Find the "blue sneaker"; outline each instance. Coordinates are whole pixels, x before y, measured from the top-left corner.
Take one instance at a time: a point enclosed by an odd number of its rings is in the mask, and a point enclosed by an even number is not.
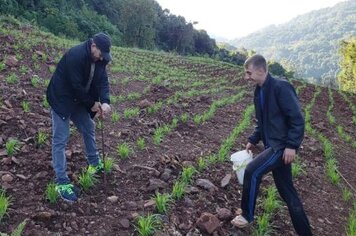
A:
[[[78,200],[78,198],[75,192],[75,188],[74,188],[73,184],[57,184],[55,188],[56,190],[59,194],[63,200],[70,202],[74,202]]]
[[[88,169],[87,170],[91,175],[95,175],[103,172],[104,170],[104,164],[102,160],[100,158],[99,161],[98,165],[94,166],[95,165],[89,165]]]

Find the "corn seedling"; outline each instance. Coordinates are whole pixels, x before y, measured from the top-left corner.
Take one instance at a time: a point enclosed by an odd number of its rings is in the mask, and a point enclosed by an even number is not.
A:
[[[48,66],[50,67],[48,68],[50,73],[53,74],[54,73],[56,68],[54,67],[56,66],[50,65],[52,66]]]
[[[137,145],[139,149],[139,150],[143,150],[145,147],[145,139],[141,137],[137,139]]]
[[[349,216],[346,228],[346,235],[349,236],[355,236],[356,234],[356,202],[354,202],[353,205],[353,207]]]
[[[13,73],[14,74],[12,74],[7,77],[6,77],[5,81],[7,81],[5,82],[9,84],[13,84],[17,83],[18,79],[17,75]]]
[[[114,122],[118,122],[120,118],[120,116],[118,112],[117,111],[113,111],[111,116],[111,120]]]
[[[254,235],[257,236],[262,236],[271,235],[272,231],[271,227],[269,223],[270,218],[269,214],[265,213],[260,216],[257,216],[257,221],[256,219],[257,225],[257,229],[254,230]]]
[[[103,127],[103,123],[101,119],[99,119],[96,123],[96,125],[97,129],[101,130]]]
[[[40,79],[39,76],[35,75],[33,75],[33,77],[31,79],[31,85],[36,88],[38,88],[40,83]]]
[[[46,199],[48,199],[51,204],[56,203],[58,199],[59,195],[55,188],[56,186],[56,184],[52,182],[48,183],[48,184],[46,188]]]
[[[189,184],[193,175],[197,172],[195,168],[192,166],[188,166],[190,167],[184,167],[182,173],[182,181],[187,184]]]
[[[21,104],[21,106],[24,112],[27,113],[30,111],[30,106],[28,101],[22,101]]]
[[[129,93],[127,96],[127,100],[131,101],[137,99],[141,97],[141,94],[140,94],[136,92],[132,92],[134,93]]]
[[[276,210],[281,207],[281,203],[277,198],[277,190],[274,186],[270,186],[266,189],[266,193],[267,195],[265,199],[264,198],[263,207],[264,211],[268,214],[272,214]]]
[[[19,149],[19,144],[18,140],[11,138],[6,142],[5,146],[6,148],[7,155],[10,156],[14,155]]]
[[[336,159],[328,159],[326,165],[327,163],[326,169],[327,167],[327,173],[330,178],[331,182],[334,184],[336,184],[340,182],[340,177],[337,171]]]
[[[44,95],[43,94],[42,106],[47,109],[49,108],[49,104],[46,96]]]
[[[118,101],[118,97],[113,95],[110,95],[110,100],[111,104],[116,104]]]
[[[302,175],[303,169],[301,165],[300,159],[297,157],[292,164],[292,177],[295,178],[299,176],[301,173]]]
[[[27,223],[28,219],[25,219],[25,220],[21,222],[11,234],[12,235],[11,236],[16,236],[21,236],[25,227]],[[9,234],[4,234],[0,233],[0,236],[10,236]]]
[[[169,194],[161,194],[158,192],[156,192],[156,194],[154,198],[154,200],[156,204],[156,208],[158,212],[158,213],[162,214],[166,214],[168,209],[168,203],[171,201],[170,198]]]
[[[39,130],[37,134],[36,141],[38,146],[41,147],[46,143],[48,136],[46,133],[40,130],[40,132]]]
[[[19,71],[21,74],[26,74],[28,70],[28,69],[25,65],[21,65],[23,66],[20,66]]]
[[[185,113],[181,115],[180,119],[183,123],[187,123],[189,116],[187,113]]]
[[[104,165],[104,169],[105,173],[110,173],[112,170],[114,162],[114,159],[112,158],[105,158]]]
[[[48,86],[50,82],[50,80],[49,79],[45,79],[44,82],[44,86],[47,87],[48,87]]]
[[[174,185],[172,191],[172,197],[177,200],[181,199],[184,196],[186,184],[185,182],[177,181]]]
[[[201,156],[198,160],[198,170],[200,171],[204,170],[207,166],[207,164],[205,160],[205,158],[204,160]]]
[[[82,188],[85,192],[89,190],[92,186],[94,186],[97,181],[97,180],[94,174],[93,176],[89,171],[84,171],[80,174],[79,179],[79,183]]]
[[[352,197],[353,196],[352,192],[347,188],[345,186],[342,190],[342,197],[345,202],[349,201]]]
[[[117,153],[122,159],[126,159],[130,154],[131,153],[131,149],[129,145],[126,143],[121,143],[123,144],[118,144],[117,147]]]
[[[6,64],[3,62],[1,62],[0,65],[0,72],[4,70],[6,68]]]
[[[137,231],[140,236],[152,236],[156,230],[160,227],[161,223],[160,219],[155,215],[148,214],[146,217],[142,216],[139,216],[137,222],[137,226],[135,226],[135,227]]]
[[[0,189],[0,222],[7,213],[7,211],[11,201],[10,202],[10,197],[8,197],[5,195],[5,191]]]
[[[140,109],[138,108],[127,108],[129,109],[125,109],[124,112],[124,117],[127,119],[132,118],[130,117],[138,116],[140,112]]]

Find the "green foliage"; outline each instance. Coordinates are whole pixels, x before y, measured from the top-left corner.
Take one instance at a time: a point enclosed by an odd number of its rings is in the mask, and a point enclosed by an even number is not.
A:
[[[341,42],[340,53],[342,57],[342,59],[340,65],[341,69],[338,75],[338,80],[340,87],[341,90],[348,91],[354,93],[356,93],[356,43],[356,37],[353,37],[348,40],[344,40]]]
[[[19,141],[16,139],[10,138],[6,143],[5,145],[6,149],[7,155],[10,156],[14,155],[18,150],[19,152]]]
[[[349,201],[352,197],[353,195],[351,191],[347,188],[343,188],[342,191],[342,197],[345,202]]]
[[[184,167],[182,173],[182,181],[187,184],[189,184],[191,181],[192,176],[197,172],[195,168],[192,166],[188,166],[190,167]]]
[[[185,191],[186,183],[182,181],[176,181],[174,185],[172,191],[172,197],[177,200],[181,199],[184,195]]]
[[[27,113],[30,111],[30,106],[28,101],[22,101],[21,104],[21,106],[24,112]]]
[[[119,113],[118,112],[114,110],[111,115],[111,120],[116,123],[117,122],[119,121],[120,117]]]
[[[139,216],[137,221],[137,225],[135,227],[138,232],[139,235],[142,236],[152,236],[156,230],[160,227],[161,223],[161,222],[157,215],[153,215],[149,214],[145,217],[143,216]]]
[[[33,87],[38,88],[41,81],[39,76],[35,75],[33,75],[31,79],[31,83]]]
[[[117,152],[118,156],[122,158],[122,159],[126,159],[131,154],[131,150],[130,146],[126,143],[121,143],[123,144],[118,144],[117,147]]]
[[[12,73],[12,74],[6,77],[5,81],[9,84],[14,84],[18,82],[18,78],[16,74]]]
[[[8,208],[10,204],[10,197],[6,196],[5,191],[1,189],[0,190],[0,222],[7,213]]]
[[[46,188],[46,199],[48,199],[51,204],[56,203],[59,197],[59,195],[55,188],[56,186],[56,184],[52,182],[48,183],[48,184]]]
[[[97,183],[99,181],[96,178],[96,176],[92,174],[88,171],[84,171],[80,174],[79,179],[79,181],[78,181],[80,185],[85,192],[87,191]]]
[[[168,209],[168,203],[171,201],[170,196],[169,194],[160,194],[158,191],[155,196],[154,200],[156,204],[156,208],[158,212],[158,213],[162,214],[166,214]]]
[[[112,170],[114,163],[114,159],[112,158],[105,158],[103,165],[104,163],[104,170],[106,173],[110,173]]]
[[[140,150],[144,150],[145,146],[145,139],[141,137],[140,136],[137,140],[137,145],[139,149]]]
[[[39,147],[40,147],[44,146],[48,138],[48,135],[44,132],[40,130],[39,130],[36,137],[36,142],[38,146]]]
[[[348,236],[352,236],[356,235],[356,202],[354,202],[350,214],[348,218],[348,220],[346,228],[346,235]]]

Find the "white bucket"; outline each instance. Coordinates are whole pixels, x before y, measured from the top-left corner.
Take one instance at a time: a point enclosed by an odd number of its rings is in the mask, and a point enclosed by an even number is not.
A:
[[[252,159],[253,155],[251,151],[244,150],[232,154],[230,159],[233,163],[233,170],[236,171],[237,177],[240,184],[242,185],[243,183],[245,169],[248,164]]]

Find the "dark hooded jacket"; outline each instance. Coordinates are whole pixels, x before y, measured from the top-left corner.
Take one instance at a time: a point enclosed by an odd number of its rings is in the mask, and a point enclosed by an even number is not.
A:
[[[304,120],[300,105],[295,91],[292,85],[287,81],[273,78],[269,73],[262,87],[256,86],[254,97],[254,102],[257,121],[257,125],[252,136],[249,137],[249,142],[256,145],[261,139],[265,146],[272,147],[275,151],[286,148],[297,149],[300,147],[304,136]],[[261,101],[260,92],[261,88],[263,92],[263,97]],[[263,108],[261,105],[262,102]]]
[[[51,107],[62,119],[66,119],[80,106],[85,106],[89,112],[94,103],[97,101],[110,104],[109,93],[109,87],[108,78],[106,70],[106,66],[108,62],[104,60],[95,62],[95,69],[93,79],[89,91],[86,92],[85,87],[89,79],[92,59],[91,56],[91,47],[92,39],[90,39],[68,50],[60,60],[47,88],[47,99]]]

